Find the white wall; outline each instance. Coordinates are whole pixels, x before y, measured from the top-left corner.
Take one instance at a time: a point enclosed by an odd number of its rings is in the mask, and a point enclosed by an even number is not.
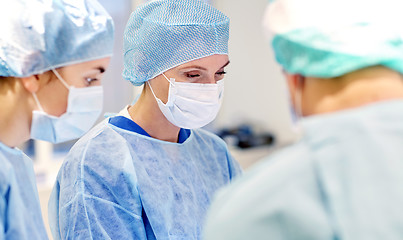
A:
[[[123,64],[123,32],[131,13],[132,0],[98,0],[107,10],[112,17],[115,24],[115,35],[114,54],[111,60],[108,70],[107,70],[103,79],[104,93],[104,112],[119,112],[121,108],[130,103],[133,98],[132,84],[129,82],[124,80],[122,76]],[[99,119],[102,120],[103,116]]]
[[[211,2],[231,19],[230,32],[230,40],[229,47],[231,63],[227,70],[228,74],[226,78],[225,95],[222,109],[217,122],[219,126],[227,125],[232,125],[244,122],[250,122],[260,125],[266,130],[275,134],[279,144],[283,144],[292,141],[295,137],[291,129],[291,123],[289,115],[289,107],[286,92],[286,84],[281,72],[279,65],[275,62],[270,42],[264,36],[262,28],[262,19],[268,0],[262,0],[245,1],[241,0],[216,0]]]

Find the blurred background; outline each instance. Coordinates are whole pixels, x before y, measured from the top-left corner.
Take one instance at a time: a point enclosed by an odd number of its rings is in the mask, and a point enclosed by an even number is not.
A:
[[[231,18],[229,51],[231,64],[226,70],[228,74],[225,79],[225,92],[223,104],[217,119],[206,127],[207,130],[214,132],[223,138],[227,143],[234,158],[246,169],[275,150],[293,142],[296,136],[292,130],[292,125],[285,81],[282,76],[280,67],[276,64],[270,46],[270,41],[266,38],[262,28],[262,18],[268,0],[256,0],[247,2],[239,0],[209,0],[207,1]],[[114,53],[110,66],[103,80],[104,90],[104,110],[105,114],[116,113],[133,102],[142,89],[141,87],[134,87],[122,78],[121,74],[123,67],[123,34],[126,23],[133,9],[146,1],[144,0],[99,0],[114,19],[116,31]],[[40,141],[29,141],[22,147],[34,160],[43,216],[47,226],[47,203],[58,171],[68,151],[75,141],[54,145]]]

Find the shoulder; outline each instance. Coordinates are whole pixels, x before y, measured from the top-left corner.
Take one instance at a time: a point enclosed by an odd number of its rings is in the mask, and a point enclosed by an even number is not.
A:
[[[1,153],[0,154],[0,167],[1,165],[0,172],[0,190],[1,200],[6,195],[8,190],[9,190],[11,178],[12,178],[12,174],[13,170],[10,164],[2,158]]]
[[[104,160],[111,159],[111,157],[118,157],[113,161],[107,161],[104,163],[113,163],[120,160],[124,159],[115,155],[120,154],[128,152],[129,148],[126,139],[113,129],[110,126],[106,120],[97,125],[76,142],[72,148],[69,152],[66,158],[65,163],[76,163],[80,165],[84,164],[90,164],[96,162],[101,162]]]
[[[15,178],[14,171],[15,171],[13,167],[10,163],[9,161],[14,159],[7,159],[7,155],[3,153],[0,150],[0,194],[3,195],[7,192],[11,184],[11,181]]]
[[[229,179],[233,179],[238,176],[242,173],[241,167],[237,161],[233,159],[225,141],[216,135],[212,133],[202,129],[195,129],[197,130],[192,130],[192,134],[194,134],[194,141],[197,142],[197,146],[202,148],[202,151],[209,155],[208,162],[211,163],[216,162],[222,169],[226,169],[229,175],[228,176]]]
[[[110,138],[110,141],[114,141],[116,139],[121,139],[120,135],[115,131],[112,129],[108,123],[108,119],[105,119],[105,120],[101,122],[94,127],[76,142],[70,152],[75,151],[79,151],[83,149],[81,148],[87,148],[93,144],[96,144],[106,137]]]
[[[312,222],[319,224],[325,224],[324,228],[328,227],[326,221],[326,213],[321,202],[321,198],[318,192],[314,169],[312,167],[309,151],[307,147],[300,143],[278,152],[256,164],[242,176],[234,180],[231,184],[220,191],[217,195],[211,207],[208,223],[206,227],[208,234],[216,235],[220,228],[227,229],[233,228],[238,230],[232,231],[227,231],[225,237],[234,236],[230,239],[242,239],[243,232],[248,232],[251,238],[261,238],[262,234],[267,234],[275,239],[281,239],[280,236],[292,236],[286,233],[291,229],[299,229],[304,222],[296,219],[302,216],[316,215],[312,216]]]
[[[192,131],[193,136],[191,140],[191,145],[195,147],[203,152],[208,155],[215,158],[217,162],[218,161],[226,166],[228,165],[227,161],[232,162],[233,160],[225,141],[213,133],[207,131],[202,129],[197,129]],[[211,161],[211,159],[208,160]]]
[[[124,187],[126,191],[133,192],[137,189],[131,187],[136,186],[137,180],[132,162],[131,151],[126,139],[125,139],[103,121],[89,132],[75,144],[66,157],[57,178],[57,183],[61,193],[65,192],[66,202],[74,198],[76,193],[82,193],[87,194],[114,202],[114,194],[121,194]]]
[[[270,192],[270,189],[282,188],[289,182],[295,181],[297,177],[300,179],[305,176],[311,170],[309,162],[311,161],[309,148],[303,143],[297,143],[297,144],[290,146],[278,151],[263,159],[245,172],[243,176],[230,187],[226,190],[230,192],[242,189],[246,190],[248,189],[262,187]]]
[[[222,139],[215,134],[206,130],[202,129],[193,129],[192,131],[191,129],[191,134],[194,134],[194,138],[201,142],[205,142],[206,144],[213,143],[218,146],[218,147],[227,149],[227,146],[223,139]]]
[[[249,169],[240,177],[235,179],[231,184],[220,191],[217,196],[217,201],[215,206],[225,206],[225,208],[232,206],[237,209],[248,209],[248,206],[253,205],[257,206],[262,204],[262,202],[272,202],[276,199],[284,199],[281,201],[287,201],[294,198],[295,191],[305,184],[306,178],[311,178],[312,174],[309,164],[308,151],[303,145],[297,144],[281,150],[262,160]],[[231,199],[231,203],[225,203],[227,199]]]
[[[217,140],[221,140],[221,138],[220,138],[215,134],[211,132],[201,128],[197,129],[192,129],[191,132],[198,136],[202,136],[213,139]]]

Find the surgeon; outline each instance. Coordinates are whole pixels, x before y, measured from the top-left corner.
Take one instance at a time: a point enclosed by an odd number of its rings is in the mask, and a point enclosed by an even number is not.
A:
[[[273,37],[272,44],[277,61],[283,67],[295,110],[303,118],[300,122],[301,136],[298,142],[268,157],[229,187],[218,194],[208,214],[204,235],[205,240],[292,239],[296,240],[403,239],[403,123],[403,53],[402,2],[389,0],[380,3],[360,0],[273,0],[269,4],[264,22],[266,28]]]
[[[123,109],[117,116],[108,118],[77,142],[68,155],[58,175],[49,204],[49,218],[54,239],[200,239],[206,211],[216,190],[229,182],[240,173],[240,166],[232,158],[224,142],[213,134],[199,128],[211,122],[217,115],[223,98],[225,67],[229,64],[228,55],[229,20],[225,15],[203,1],[195,0],[156,0],[141,6],[133,12],[127,24],[124,36],[124,78],[137,86],[143,85],[143,91],[136,103]]]
[[[3,1],[0,5],[0,239],[48,239],[42,218],[32,160],[17,147],[29,139],[36,139],[56,143],[78,138],[93,125],[101,111],[102,105],[102,89],[100,82],[112,54],[114,29],[112,19],[96,0],[60,1],[18,0],[20,1]]]

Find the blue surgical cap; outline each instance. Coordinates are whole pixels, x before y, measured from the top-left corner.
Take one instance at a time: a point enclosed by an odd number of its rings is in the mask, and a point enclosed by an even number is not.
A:
[[[124,68],[123,75],[125,79],[130,81],[137,86],[141,85],[146,81],[155,77],[172,68],[187,62],[216,54],[228,54],[229,24],[229,18],[219,11],[205,2],[198,0],[156,0],[143,5],[133,12],[128,22],[124,35]]]
[[[111,56],[113,48],[114,30],[112,19],[100,4],[95,0],[13,0],[0,2],[0,76],[24,77],[45,72],[51,69],[101,58]]]
[[[403,29],[401,25],[403,18],[401,11],[403,7],[402,1],[390,0],[380,1],[354,0],[272,0],[268,6],[264,22],[265,28],[272,38],[272,44],[277,61],[287,72],[316,77],[327,78],[337,77],[362,68],[377,65],[382,65],[403,74]]]

